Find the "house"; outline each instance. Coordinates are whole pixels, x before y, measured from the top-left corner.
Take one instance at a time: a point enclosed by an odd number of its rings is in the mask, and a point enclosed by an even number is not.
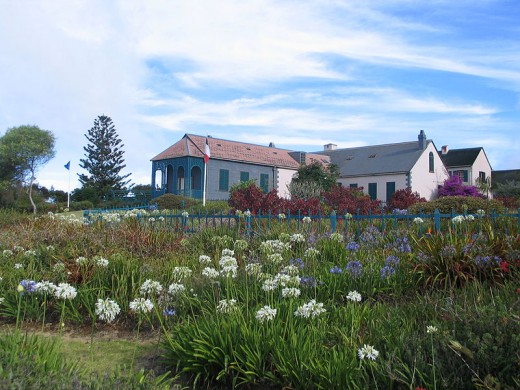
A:
[[[427,139],[425,132],[421,130],[416,141],[351,148],[339,149],[333,144],[325,145],[324,151],[316,152],[330,158],[330,163],[337,165],[341,174],[338,181],[341,185],[353,188],[363,187],[365,192],[373,199],[377,199],[388,202],[396,190],[408,188],[429,200],[436,197],[438,188],[448,177],[448,173],[442,161],[432,140]]]
[[[490,181],[492,176],[492,169],[483,147],[481,147],[458,149],[449,149],[447,145],[443,146],[439,152],[441,158],[450,176],[457,176],[462,180],[463,184],[477,186],[481,183],[487,182],[491,185]]]
[[[264,192],[276,189],[279,195],[285,197],[289,196],[287,186],[301,164],[309,164],[315,161],[325,164],[330,160],[327,156],[277,148],[272,144],[264,146],[190,134],[185,134],[183,138],[150,160],[152,164],[152,198],[169,193],[200,199],[219,200],[228,200],[230,187],[237,183],[254,179]],[[204,163],[204,153],[207,141],[211,157],[207,164]]]

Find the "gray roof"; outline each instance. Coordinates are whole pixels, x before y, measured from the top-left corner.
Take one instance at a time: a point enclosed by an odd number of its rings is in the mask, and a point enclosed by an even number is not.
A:
[[[481,147],[476,147],[474,148],[454,149],[448,150],[447,154],[442,154],[442,150],[439,154],[446,167],[450,168],[451,167],[472,166],[483,148]]]
[[[396,143],[362,147],[331,150],[318,152],[314,153],[330,156],[331,163],[337,165],[340,171],[340,177],[346,177],[384,174],[399,173],[407,173],[411,170],[423,152],[423,149],[420,149],[417,141],[412,142]],[[427,140],[427,144],[433,141]]]

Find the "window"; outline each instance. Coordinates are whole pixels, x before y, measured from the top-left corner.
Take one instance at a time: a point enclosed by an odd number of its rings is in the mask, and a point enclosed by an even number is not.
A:
[[[434,172],[434,156],[433,152],[430,152],[429,155],[429,172]]]
[[[267,193],[269,190],[269,175],[267,174],[261,174],[260,177],[260,187],[264,193]]]
[[[241,171],[240,174],[240,180],[241,182],[245,182],[249,180],[249,172],[247,172]]]
[[[468,182],[468,171],[466,170],[457,170],[452,172],[452,176],[456,176],[460,178],[462,181],[463,182]]]
[[[219,190],[222,191],[228,191],[229,189],[229,170],[224,169],[220,169],[219,180]]]
[[[372,200],[376,200],[377,198],[377,183],[369,183],[368,186],[368,193],[370,197]]]
[[[356,183],[352,183],[348,186],[351,188],[357,188],[358,186],[358,184]]]
[[[486,180],[486,176],[485,172],[481,171],[479,171],[479,178],[481,182],[485,182]]]
[[[395,182],[387,182],[386,185],[386,202],[389,203],[392,197],[395,192]]]

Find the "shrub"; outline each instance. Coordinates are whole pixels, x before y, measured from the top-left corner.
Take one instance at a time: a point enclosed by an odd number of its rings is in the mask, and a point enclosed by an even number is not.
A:
[[[342,213],[347,211],[351,213],[358,213],[365,215],[372,213],[373,214],[381,214],[381,202],[378,200],[372,200],[368,195],[364,194],[362,187],[358,188],[349,188],[337,186],[327,192],[323,192],[322,194],[325,204],[332,210]]]
[[[160,210],[167,209],[171,210],[180,209],[188,209],[198,204],[199,202],[192,198],[186,197],[179,195],[169,194],[165,194],[154,199],[154,201],[158,206]]]
[[[495,199],[508,209],[516,209],[520,208],[520,200],[519,198],[511,197],[507,196],[509,197],[495,197]]]
[[[426,202],[425,198],[420,196],[418,192],[413,192],[409,187],[405,189],[401,189],[396,191],[392,196],[389,203],[388,207],[390,210],[399,209],[404,210],[417,203],[421,203]]]
[[[249,210],[253,212],[260,210],[262,206],[262,202],[264,195],[263,191],[257,186],[253,180],[248,180],[250,181],[239,183],[231,187],[230,192],[229,205],[236,210],[244,211]]]
[[[479,192],[478,188],[474,186],[464,185],[460,177],[456,176],[451,176],[449,179],[445,180],[443,186],[440,187],[438,193],[439,197],[454,196],[480,197],[484,196]]]
[[[480,209],[489,214],[492,210],[497,213],[501,213],[505,212],[505,207],[499,201],[492,199],[487,199],[478,197],[458,196],[448,196],[433,200],[433,201],[417,203],[409,207],[409,214],[417,214],[421,211],[427,214],[432,214],[437,209],[442,213],[450,213],[452,210],[456,213],[462,213],[466,211],[469,213],[476,213],[476,211]]]

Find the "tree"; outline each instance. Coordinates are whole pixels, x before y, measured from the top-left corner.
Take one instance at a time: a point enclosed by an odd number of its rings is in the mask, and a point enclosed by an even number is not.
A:
[[[314,197],[316,193],[323,191],[329,191],[336,186],[336,183],[339,176],[339,170],[337,166],[333,164],[326,166],[318,162],[314,162],[307,165],[301,165],[289,185],[289,190],[292,196],[296,196],[305,199]],[[308,193],[304,190],[308,187]]]
[[[84,188],[93,189],[98,200],[109,190],[119,190],[124,189],[129,182],[125,180],[131,174],[120,175],[121,170],[126,167],[123,156],[124,152],[122,149],[123,145],[121,139],[119,138],[111,118],[102,114],[94,120],[94,125],[85,136],[90,143],[84,149],[86,153],[86,158],[80,160],[80,167],[88,171],[89,175],[83,174],[79,174],[79,181],[83,184]]]
[[[52,132],[43,130],[36,126],[25,125],[8,129],[4,135],[0,138],[0,171],[3,173],[1,179],[12,183],[19,182],[26,183],[30,202],[34,213],[38,211],[32,197],[33,183],[36,178],[36,174],[37,170],[55,156],[55,138]]]

